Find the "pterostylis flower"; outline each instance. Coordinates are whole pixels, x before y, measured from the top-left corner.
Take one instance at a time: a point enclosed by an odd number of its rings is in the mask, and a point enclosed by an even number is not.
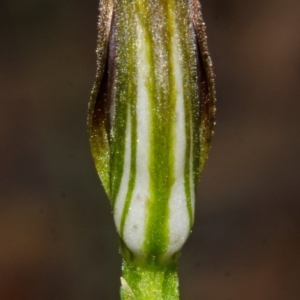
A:
[[[97,51],[97,74],[89,105],[88,124],[92,153],[98,173],[110,201],[115,223],[121,242],[121,252],[123,256],[123,267],[121,295],[122,299],[150,300],[172,300],[179,299],[177,270],[177,262],[181,248],[190,234],[194,219],[195,190],[204,164],[207,158],[214,126],[215,104],[214,76],[206,40],[205,25],[202,18],[201,6],[198,0],[102,0],[100,4]]]

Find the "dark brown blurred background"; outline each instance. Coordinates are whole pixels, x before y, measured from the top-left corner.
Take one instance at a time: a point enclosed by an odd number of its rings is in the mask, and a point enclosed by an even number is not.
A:
[[[97,177],[89,150],[86,125],[87,104],[95,73],[95,50],[96,44],[97,0],[26,0],[0,0],[0,275],[0,300],[118,300],[121,257],[118,253],[118,242],[108,201]],[[299,196],[300,142],[299,137],[300,115],[300,0],[257,0],[251,1],[229,0],[203,0],[204,14],[208,28],[209,42],[217,76],[218,103],[217,124],[212,150],[200,184],[194,231],[184,249],[180,267],[181,298],[186,300],[300,300],[300,207]]]

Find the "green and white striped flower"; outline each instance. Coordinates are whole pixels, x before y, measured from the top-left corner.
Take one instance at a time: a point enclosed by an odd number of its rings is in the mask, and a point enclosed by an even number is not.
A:
[[[202,19],[200,3],[196,0],[103,0],[100,5],[97,57],[98,61],[97,75],[89,105],[88,125],[92,152],[98,173],[110,200],[117,230],[122,240],[123,250],[133,259],[150,259],[167,261],[178,253],[190,233],[193,222],[196,186],[209,150],[214,122],[215,106],[214,76],[206,42],[205,25]]]

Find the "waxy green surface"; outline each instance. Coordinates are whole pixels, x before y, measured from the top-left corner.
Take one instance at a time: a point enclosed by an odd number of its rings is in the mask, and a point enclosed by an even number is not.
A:
[[[121,298],[124,300],[135,300],[139,299],[148,300],[178,300],[179,298],[178,284],[177,265],[176,263],[165,265],[160,265],[150,264],[139,266],[134,265],[124,262],[123,267],[123,276],[121,280],[122,284],[121,293]]]

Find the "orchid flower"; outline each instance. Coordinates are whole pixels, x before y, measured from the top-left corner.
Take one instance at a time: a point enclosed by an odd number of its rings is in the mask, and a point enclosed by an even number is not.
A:
[[[199,0],[102,0],[100,4],[97,50],[97,73],[89,104],[88,121],[90,144],[97,171],[110,201],[117,231],[120,237],[123,260],[123,268],[121,294],[122,299],[151,300],[172,300],[179,299],[177,265],[180,250],[190,234],[194,219],[196,188],[205,162],[207,158],[213,131],[215,112],[215,98],[214,77]]]

